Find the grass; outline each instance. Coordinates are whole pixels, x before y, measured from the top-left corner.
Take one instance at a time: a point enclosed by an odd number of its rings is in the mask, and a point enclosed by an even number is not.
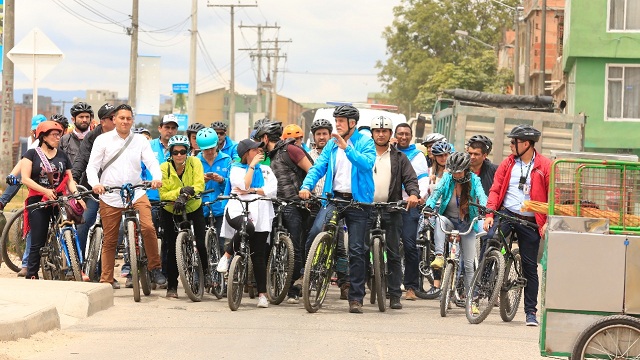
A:
[[[4,212],[9,211],[20,208],[24,206],[24,202],[26,198],[28,195],[28,189],[24,186],[22,186],[20,190],[18,192],[9,203],[5,205]]]

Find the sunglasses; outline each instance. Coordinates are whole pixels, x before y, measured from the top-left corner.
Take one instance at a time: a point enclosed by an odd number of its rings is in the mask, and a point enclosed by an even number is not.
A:
[[[176,155],[185,155],[187,154],[187,150],[183,150],[185,149],[181,150],[175,150],[170,153],[175,156]]]
[[[227,133],[223,131],[217,132],[219,131],[215,132],[218,134],[216,135],[223,136]]]
[[[514,139],[513,139],[509,142],[513,145],[516,145],[516,143],[523,143],[526,141],[521,141]]]

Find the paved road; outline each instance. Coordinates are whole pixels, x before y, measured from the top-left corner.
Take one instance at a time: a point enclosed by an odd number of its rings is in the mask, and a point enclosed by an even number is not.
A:
[[[245,298],[239,310],[233,313],[228,309],[226,299],[217,300],[207,295],[204,302],[192,303],[180,289],[180,299],[166,299],[164,290],[155,290],[140,303],[134,303],[130,288],[115,291],[115,306],[76,323],[63,320],[63,329],[35,336],[15,342],[0,343],[0,359],[112,359],[123,358],[150,359],[178,358],[182,359],[217,358],[230,359],[245,358],[283,359],[304,357],[313,358],[347,359],[539,359],[538,328],[525,327],[521,310],[512,323],[503,323],[496,310],[481,325],[469,325],[461,308],[454,308],[448,318],[439,317],[438,302],[431,300],[403,301],[404,309],[379,313],[376,305],[369,305],[365,297],[364,315],[348,314],[347,302],[338,300],[338,290],[333,286],[323,308],[316,314],[307,314],[302,304],[271,306],[267,309],[256,309],[256,299]]]

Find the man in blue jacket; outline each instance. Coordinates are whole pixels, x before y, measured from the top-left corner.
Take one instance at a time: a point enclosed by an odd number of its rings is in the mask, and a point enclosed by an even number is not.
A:
[[[356,129],[359,118],[359,111],[351,105],[343,105],[335,108],[333,115],[335,119],[337,133],[332,134],[333,141],[329,141],[325,148],[309,171],[303,182],[299,195],[303,199],[308,199],[317,182],[326,175],[323,192],[331,194],[337,199],[352,200],[368,203],[373,202],[374,192],[373,168],[376,157],[375,143],[372,139],[357,132]],[[348,298],[349,302],[349,312],[354,313],[362,313],[362,306],[365,289],[366,261],[365,252],[365,241],[367,234],[367,224],[372,211],[367,207],[360,208],[350,207],[341,211],[341,215],[345,218],[349,233],[349,273],[350,285]],[[329,220],[336,205],[328,202],[319,212],[307,238],[306,248],[307,252],[314,239],[321,231],[324,224]]]

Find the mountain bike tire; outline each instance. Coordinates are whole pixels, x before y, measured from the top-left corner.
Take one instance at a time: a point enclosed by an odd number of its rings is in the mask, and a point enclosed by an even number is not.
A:
[[[205,239],[207,246],[209,266],[208,271],[212,281],[212,285],[209,289],[210,293],[220,300],[223,297],[224,283],[224,274],[217,271],[217,266],[221,256],[219,240],[214,230],[210,229],[207,229],[205,235]]]
[[[480,264],[478,269],[475,273],[467,293],[465,307],[465,311],[467,319],[471,324],[480,324],[490,314],[495,304],[503,282],[505,269],[504,256],[497,250],[491,250],[485,257]],[[474,301],[479,309],[479,314],[473,314],[471,305]]]
[[[97,226],[93,230],[92,234],[89,240],[89,247],[85,264],[85,272],[93,283],[99,281],[101,275],[102,274],[98,273],[99,264],[101,256],[100,251],[100,246],[102,242],[103,236],[103,229]]]
[[[194,248],[193,241],[187,232],[181,230],[176,239],[176,260],[181,282],[185,292],[189,298],[194,302],[201,302],[204,292],[204,275],[202,265],[196,249]]]
[[[139,279],[142,292],[145,296],[150,296],[153,285],[151,279],[152,279],[152,275],[148,268],[148,262],[144,246],[138,246],[139,251],[138,260]]]
[[[322,305],[328,291],[333,271],[334,249],[332,238],[328,232],[321,232],[314,240],[310,248],[305,265],[302,290],[304,307],[310,313],[316,313]]]
[[[26,236],[23,235],[23,227],[24,223],[23,208],[22,208],[10,214],[1,235],[0,244],[2,258],[7,266],[14,272],[19,272],[22,267],[22,260],[26,247]],[[9,214],[6,211],[5,214]]]
[[[451,304],[452,298],[455,298],[455,294],[456,288],[454,279],[456,276],[456,269],[453,263],[448,262],[445,267],[442,280],[441,288],[442,290],[440,300],[440,313],[441,317],[446,317],[449,309],[451,309]]]
[[[140,291],[140,287],[138,263],[138,257],[136,249],[136,232],[135,225],[134,221],[127,221],[127,234],[126,232],[129,254],[130,270],[130,274],[132,278],[134,301],[139,303],[141,298]]]
[[[236,311],[239,307],[243,296],[243,289],[247,281],[247,277],[245,261],[240,255],[235,255],[232,260],[229,270],[227,289],[228,306],[232,311]]]
[[[267,297],[272,304],[278,305],[284,300],[288,293],[293,276],[294,262],[294,247],[290,237],[280,232],[278,242],[272,246],[270,254],[267,263]]]
[[[376,237],[373,240],[373,264],[375,283],[375,290],[377,297],[379,312],[386,312],[387,281],[385,269],[384,254],[385,249],[381,239],[382,238]]]
[[[522,266],[521,257],[519,253],[519,249],[513,249],[512,252],[515,262],[511,258],[507,258],[505,264],[505,270],[504,279],[500,293],[500,314],[503,321],[508,322],[512,321],[516,314],[520,303],[523,290],[523,287],[516,285],[516,281],[518,280],[518,273],[516,269],[522,274]]]
[[[67,248],[69,259],[69,266],[72,271],[73,276],[73,280],[76,281],[82,282],[81,268],[78,256],[75,245],[74,237],[71,230],[65,230],[63,233],[63,237]]]

